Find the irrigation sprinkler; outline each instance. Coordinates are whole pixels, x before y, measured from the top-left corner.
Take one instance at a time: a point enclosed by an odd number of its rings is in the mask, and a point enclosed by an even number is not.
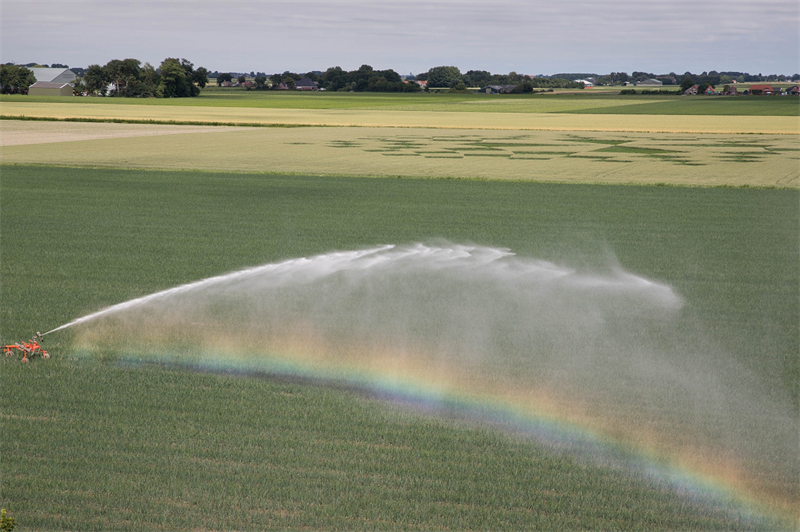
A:
[[[22,354],[22,363],[28,363],[29,359],[37,355],[45,359],[50,357],[49,353],[41,347],[40,341],[43,335],[38,331],[29,341],[5,345],[3,346],[5,355],[9,357],[15,354]]]

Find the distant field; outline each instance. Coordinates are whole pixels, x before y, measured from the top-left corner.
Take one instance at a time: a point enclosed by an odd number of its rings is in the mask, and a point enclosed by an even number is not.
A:
[[[3,104],[22,103],[70,103],[89,106],[112,105],[171,107],[201,107],[281,109],[376,110],[451,112],[524,113],[578,113],[589,114],[604,113],[613,108],[613,114],[724,115],[761,116],[800,116],[800,100],[796,97],[686,97],[667,95],[619,95],[618,91],[553,93],[526,95],[502,95],[437,93],[423,94],[354,93],[255,91],[213,88],[202,92],[200,97],[179,99],[91,98],[28,96],[3,95],[0,99]],[[4,115],[13,114],[8,110],[3,110]]]
[[[38,143],[3,146],[2,155],[4,163],[169,169],[185,169],[285,173],[308,173],[322,175],[448,177],[496,180],[654,184],[676,184],[696,186],[755,186],[800,187],[800,138],[795,135],[757,135],[606,133],[589,132],[461,130],[374,128],[211,128],[198,132],[196,126],[152,126],[136,124],[98,124],[20,121],[3,121],[2,138],[22,142],[26,138]],[[165,127],[164,135],[157,137],[158,127]],[[68,141],[73,130],[75,141]]]

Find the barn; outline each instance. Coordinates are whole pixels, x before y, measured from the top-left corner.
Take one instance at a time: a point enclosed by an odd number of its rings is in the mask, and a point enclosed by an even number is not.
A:
[[[67,83],[73,83],[77,77],[75,73],[69,69],[63,68],[31,68],[37,82],[45,82],[62,84]]]
[[[58,83],[38,81],[28,88],[28,95],[43,96],[73,96],[73,86],[69,83]]]

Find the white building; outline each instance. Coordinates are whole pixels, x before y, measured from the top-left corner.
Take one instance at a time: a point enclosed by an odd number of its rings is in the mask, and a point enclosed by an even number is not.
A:
[[[644,80],[636,83],[636,86],[662,86],[663,82],[659,80],[650,78],[652,79],[650,79]]]
[[[77,77],[75,73],[68,69],[60,68],[31,68],[37,82],[57,83],[59,84],[70,83],[74,82]]]

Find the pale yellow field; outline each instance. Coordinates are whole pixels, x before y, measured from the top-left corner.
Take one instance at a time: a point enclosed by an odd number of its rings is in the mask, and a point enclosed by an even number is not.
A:
[[[86,124],[78,123],[36,122],[44,139],[50,127],[60,142],[7,145],[1,151],[3,163],[166,169],[184,169],[332,175],[443,177],[543,181],[656,184],[661,183],[703,186],[730,185],[800,187],[800,138],[796,135],[754,135],[617,132],[584,132],[520,130],[341,127],[267,128],[212,128],[199,133],[195,126],[169,126],[164,135],[119,137],[126,124],[93,124],[96,134],[106,126],[119,134],[114,138],[64,141],[71,126],[80,134]],[[22,135],[29,123],[20,121],[2,121],[3,139]]]
[[[796,117],[764,116],[698,116],[676,115],[608,115],[539,113],[517,113],[366,110],[292,109],[217,107],[198,107],[157,105],[122,105],[116,104],[90,105],[74,103],[3,102],[1,114],[5,117],[40,117],[172,121],[184,122],[273,125],[277,124],[300,125],[403,128],[482,129],[515,130],[655,132],[690,133],[727,133],[800,134],[800,120]]]
[[[53,143],[110,138],[145,136],[153,136],[202,132],[221,132],[232,128],[221,126],[177,126],[165,125],[70,122],[18,121],[0,120],[0,146]]]

